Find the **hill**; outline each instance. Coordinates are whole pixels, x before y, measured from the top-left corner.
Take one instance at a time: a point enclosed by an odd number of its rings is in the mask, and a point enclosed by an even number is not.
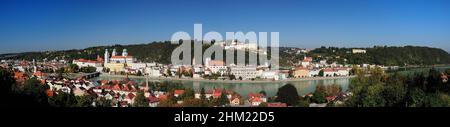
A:
[[[376,46],[372,48],[357,48],[366,50],[366,53],[361,53],[355,54],[351,52],[353,48],[322,47],[314,49],[307,53],[302,53],[294,52],[300,50],[300,48],[286,47],[280,47],[280,65],[285,66],[289,66],[294,65],[305,56],[313,56],[314,61],[325,60],[329,63],[335,62],[347,64],[361,64],[365,63],[383,65],[395,65],[402,66],[406,64],[409,65],[423,65],[446,64],[450,64],[450,55],[444,50],[436,48],[412,46],[396,47]],[[174,45],[167,41],[161,41],[159,42],[155,42],[144,44],[123,45],[101,46],[91,47],[84,49],[79,49],[56,51],[34,52],[30,52],[11,54],[4,54],[0,55],[0,59],[16,59],[33,60],[31,59],[41,60],[45,59],[47,60],[60,59],[70,60],[82,58],[94,60],[98,56],[103,57],[105,49],[111,49],[115,48],[120,55],[122,49],[126,48],[129,54],[134,56],[141,62],[156,62],[166,64],[170,64],[170,58],[172,51],[179,45]],[[204,46],[206,49],[208,46]]]

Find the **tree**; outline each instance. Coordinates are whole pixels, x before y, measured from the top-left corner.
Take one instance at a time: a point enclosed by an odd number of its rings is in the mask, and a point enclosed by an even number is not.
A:
[[[267,96],[266,92],[263,90],[262,90],[258,93],[263,95],[266,96]]]
[[[138,76],[142,76],[142,73],[139,69],[138,72],[135,74]]]
[[[171,71],[169,70],[171,69],[168,69],[166,70],[167,76],[171,77],[172,75]]]
[[[230,80],[236,80],[236,76],[234,74],[230,74],[229,77]]]
[[[25,83],[23,91],[23,95],[24,94],[32,98],[32,100],[39,104],[47,105],[48,103],[46,91],[48,88],[49,87],[45,84],[41,84],[41,82],[34,77],[29,79],[25,82]]]
[[[307,98],[308,96],[307,97],[299,99],[297,106],[298,107],[309,107],[310,101],[309,103],[309,98]]]
[[[202,86],[200,93],[200,99],[202,107],[205,107],[207,104],[206,96],[205,93],[206,95],[205,90]]]
[[[225,91],[226,90],[222,90],[221,96],[218,98],[218,104],[219,106],[223,106],[229,104],[229,99],[228,101],[227,95]]]
[[[80,100],[81,103],[78,105],[77,101],[79,100],[73,95],[75,94],[71,93],[60,92],[54,96],[49,98],[49,104],[54,107],[68,107],[85,106],[83,105],[80,104],[83,103],[85,103],[86,102],[81,102],[83,100]],[[80,97],[79,99],[81,99]]]
[[[147,107],[149,106],[149,102],[147,98],[145,96],[143,91],[141,90],[140,90],[136,93],[136,97],[134,103],[134,105],[132,106],[137,107]]]
[[[322,70],[319,71],[319,76],[324,77],[324,71]]]
[[[258,107],[268,107],[268,103],[267,102],[263,102],[259,104]]]
[[[336,84],[332,84],[332,85],[323,86],[323,88],[322,92],[325,92],[325,95],[328,96],[335,96],[339,95],[342,91],[342,90],[341,86]]]
[[[290,106],[294,106],[298,104],[299,96],[297,90],[293,85],[289,84],[288,84],[279,88],[277,93],[277,97],[275,101],[277,102],[281,102],[285,103]]]
[[[173,107],[175,106],[177,102],[175,96],[174,98],[173,93],[169,92],[167,94],[167,98],[164,100],[160,101],[160,104],[159,102],[158,107]]]
[[[13,77],[12,78],[12,73],[9,71],[1,67],[0,68],[0,95],[3,95],[3,97],[8,96],[11,94],[12,94],[12,89],[15,84],[15,81]]]
[[[94,67],[89,67],[91,66],[87,67],[82,67],[78,70],[80,70],[80,72],[87,73],[91,73],[96,72],[96,68]]]
[[[91,107],[94,99],[95,98],[90,95],[85,95],[87,96],[76,96],[75,98],[77,102],[76,105],[76,107]]]
[[[96,107],[111,107],[112,105],[112,101],[107,99],[104,97],[100,97],[98,98],[97,99],[97,100],[95,104],[96,104]]]
[[[325,94],[326,93],[316,92],[312,94],[314,95],[311,97],[311,101],[315,103],[325,103],[328,101],[324,98],[326,97]]]
[[[65,72],[68,73],[74,73],[78,72],[79,68],[78,65],[74,64],[68,64],[70,65],[66,67]]]
[[[189,99],[185,99],[183,102],[183,106],[186,107],[202,107],[202,106],[201,102],[202,103],[200,99],[191,98]]]
[[[182,96],[183,99],[190,99],[194,98],[195,94],[194,90],[190,89],[191,88],[186,88],[184,94]]]

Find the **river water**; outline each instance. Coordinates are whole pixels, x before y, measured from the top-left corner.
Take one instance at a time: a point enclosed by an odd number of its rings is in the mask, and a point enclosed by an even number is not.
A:
[[[193,88],[198,93],[203,87],[206,90],[217,88],[220,88],[234,91],[238,93],[243,97],[247,97],[249,93],[257,93],[264,90],[269,97],[275,96],[279,88],[289,83],[296,87],[298,94],[301,96],[315,91],[316,86],[320,84],[327,85],[331,85],[335,84],[340,85],[343,91],[347,90],[350,83],[350,78],[340,78],[338,79],[327,79],[307,80],[297,81],[275,82],[253,83],[231,83],[215,82],[195,81],[165,80],[166,81],[174,83],[181,83],[185,87],[189,88]],[[93,79],[94,80],[104,80],[102,79],[111,80],[123,80],[123,78],[114,77],[101,76]],[[145,78],[129,78],[135,81],[141,84],[141,83],[145,82]],[[151,82],[157,82],[156,80]]]

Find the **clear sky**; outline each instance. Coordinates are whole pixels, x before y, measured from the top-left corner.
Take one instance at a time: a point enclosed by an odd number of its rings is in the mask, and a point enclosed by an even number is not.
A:
[[[203,32],[217,31],[225,35],[225,32],[247,31],[264,32],[280,32],[280,45],[307,48],[313,48],[321,46],[362,47],[371,47],[375,45],[416,45],[442,48],[450,52],[450,0],[281,0],[265,1],[257,0],[253,1],[245,0],[131,0],[0,0],[0,53],[69,49],[103,45],[145,43],[153,41],[170,40],[171,35],[178,31],[185,31],[193,34],[193,23],[203,23]]]

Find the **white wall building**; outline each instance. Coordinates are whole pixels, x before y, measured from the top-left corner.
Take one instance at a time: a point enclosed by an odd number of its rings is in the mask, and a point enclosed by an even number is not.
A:
[[[146,67],[144,72],[150,76],[151,77],[158,77],[162,76],[161,69],[162,68],[156,67]]]
[[[359,53],[364,53],[362,54],[366,53],[366,50],[360,49],[352,49],[352,53],[354,54]]]
[[[319,76],[319,74],[320,70],[316,69],[312,70],[309,70],[308,75],[311,77]]]
[[[256,67],[254,66],[233,66],[231,67],[230,68],[230,74],[234,75],[237,78],[235,79],[240,79],[238,78],[242,77],[242,79],[252,79],[256,78],[257,74]]]

